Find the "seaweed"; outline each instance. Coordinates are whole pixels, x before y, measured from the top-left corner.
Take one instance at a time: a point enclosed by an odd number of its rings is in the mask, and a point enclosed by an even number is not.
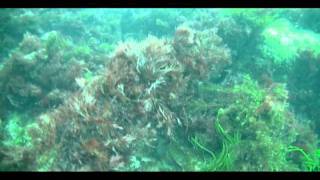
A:
[[[2,9],[0,31],[2,35],[0,56],[0,171],[205,171],[319,171],[319,112],[316,108],[319,104],[319,38],[317,24],[308,12],[317,17],[317,10],[303,9],[151,9],[98,9]]]

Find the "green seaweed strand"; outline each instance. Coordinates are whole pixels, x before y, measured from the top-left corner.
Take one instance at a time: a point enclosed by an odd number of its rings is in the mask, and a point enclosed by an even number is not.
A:
[[[320,162],[316,159],[310,157],[310,155],[305,152],[302,148],[295,146],[289,146],[287,150],[289,152],[287,153],[294,152],[298,152],[302,154],[304,158],[304,162],[309,172],[310,171],[316,171],[320,170]],[[316,158],[320,158],[320,151],[319,149],[315,152]]]
[[[197,136],[193,136],[195,137],[191,137],[191,143],[195,146],[204,151],[208,153],[215,159],[216,159],[216,157],[214,153],[199,142],[199,138],[198,140]]]
[[[226,140],[227,140],[227,142],[231,143],[233,142],[233,138],[225,132],[224,128],[221,126],[220,121],[220,117],[224,112],[224,110],[223,109],[219,109],[218,112],[217,117],[215,123],[215,128],[220,135]]]

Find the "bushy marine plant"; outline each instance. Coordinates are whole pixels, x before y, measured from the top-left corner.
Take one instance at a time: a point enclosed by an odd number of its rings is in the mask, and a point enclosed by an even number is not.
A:
[[[194,145],[210,156],[203,161],[204,169],[209,170],[258,170],[267,171],[292,170],[298,170],[302,162],[293,161],[288,154],[288,149],[298,141],[303,140],[302,134],[298,137],[299,132],[297,128],[291,128],[297,126],[306,126],[298,122],[298,121],[289,111],[287,101],[288,97],[288,93],[284,84],[274,84],[269,87],[265,88],[260,87],[256,81],[246,75],[243,79],[241,83],[237,83],[230,87],[220,87],[213,85],[203,84],[201,89],[203,94],[208,93],[209,97],[215,99],[219,99],[221,93],[224,93],[223,97],[228,97],[229,101],[226,102],[220,101],[217,106],[202,105],[197,111],[190,111],[194,114],[191,118],[195,119],[200,112],[204,117],[214,119],[215,125],[215,132],[210,134],[207,130],[201,130],[206,132],[200,139],[196,138],[192,139]],[[209,104],[214,102],[207,102],[203,99],[199,102],[203,104]],[[214,115],[207,113],[211,111],[216,112]],[[313,143],[306,140],[306,143]],[[207,98],[205,94],[202,98]],[[219,102],[219,100],[214,101]]]
[[[43,114],[28,128],[28,132],[32,138],[33,152],[37,155],[35,169],[39,170],[51,170],[55,169],[64,170],[123,170],[129,167],[137,168],[139,159],[135,155],[137,151],[150,151],[161,144],[165,145],[178,138],[178,128],[182,132],[186,125],[185,118],[177,109],[182,109],[185,104],[184,94],[190,90],[199,79],[204,80],[210,77],[210,71],[216,72],[211,75],[218,75],[230,61],[229,51],[213,31],[194,31],[187,27],[178,27],[174,40],[166,40],[150,37],[141,43],[131,42],[120,44],[114,53],[103,74],[95,77],[79,91],[65,101],[63,105],[50,112]],[[47,157],[54,154],[54,159]],[[49,162],[43,165],[44,160]],[[191,95],[192,91],[187,94]]]

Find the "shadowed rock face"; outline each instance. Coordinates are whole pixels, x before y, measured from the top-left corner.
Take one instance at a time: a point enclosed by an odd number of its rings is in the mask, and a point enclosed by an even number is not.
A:
[[[42,41],[39,37],[26,33],[23,40],[15,51],[13,51],[11,55],[3,66],[0,72],[0,87],[2,95],[0,102],[3,112],[2,116],[4,117],[6,111],[15,110],[23,111],[27,113],[38,114],[44,111],[45,109],[59,105],[68,95],[76,89],[75,78],[81,74],[84,67],[74,59],[65,59],[60,55],[66,52],[66,47],[63,46],[62,36],[55,32],[47,33],[52,37]],[[55,49],[48,48],[48,44],[50,41],[50,46],[55,46]],[[54,91],[59,91],[59,92],[54,95]],[[49,51],[54,51],[54,54]]]

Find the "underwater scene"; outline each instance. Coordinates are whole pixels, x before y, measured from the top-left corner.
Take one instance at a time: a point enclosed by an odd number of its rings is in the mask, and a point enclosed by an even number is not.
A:
[[[0,9],[0,171],[202,171],[320,171],[320,9],[275,9],[179,8],[157,9],[149,8],[112,8],[82,9],[72,8],[16,9]]]

